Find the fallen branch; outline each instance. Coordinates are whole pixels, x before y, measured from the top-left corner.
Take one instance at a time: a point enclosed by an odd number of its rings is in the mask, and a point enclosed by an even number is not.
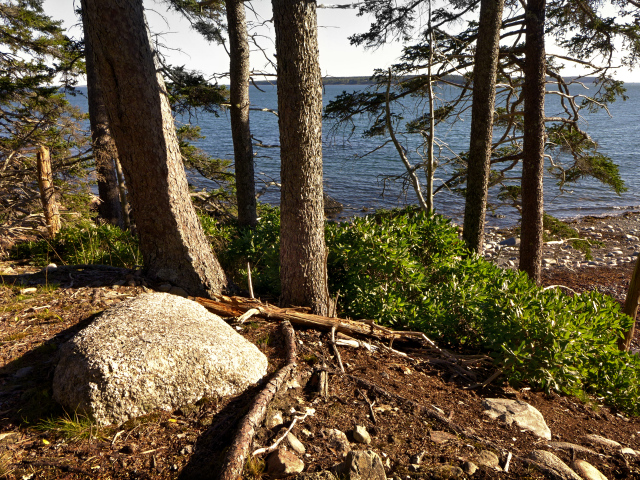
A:
[[[341,371],[344,375],[345,372],[341,357],[338,349],[336,343],[335,335],[336,329],[335,325],[331,331],[331,343]]]
[[[296,356],[295,333],[290,323],[285,320],[280,327],[285,338],[286,352],[286,364],[271,379],[255,398],[248,412],[241,421],[224,459],[218,480],[235,480],[241,476],[247,455],[256,430],[264,419],[269,404],[281,387],[292,375],[296,367]]]
[[[254,456],[261,454],[270,453],[276,450],[280,444],[287,436],[291,431],[297,422],[298,421],[302,421],[309,416],[314,414],[315,410],[311,408],[308,408],[306,413],[301,416],[295,416],[289,427],[283,435],[274,442],[270,447],[260,448],[256,450],[251,454]]]

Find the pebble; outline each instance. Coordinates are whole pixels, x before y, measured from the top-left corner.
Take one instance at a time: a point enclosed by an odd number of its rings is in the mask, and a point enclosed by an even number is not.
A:
[[[369,444],[371,443],[371,438],[365,427],[358,425],[353,431],[353,436],[354,440],[358,443]]]

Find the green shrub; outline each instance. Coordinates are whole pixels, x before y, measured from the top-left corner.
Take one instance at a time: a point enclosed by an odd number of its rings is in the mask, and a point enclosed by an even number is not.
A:
[[[142,258],[139,250],[137,238],[129,232],[114,226],[106,224],[97,226],[89,221],[84,221],[74,226],[63,228],[52,240],[44,239],[33,242],[26,242],[18,244],[11,250],[11,258],[16,259],[29,259],[34,265],[43,266],[51,262],[66,264],[100,264],[131,268],[141,264]]]
[[[233,280],[240,286],[247,287],[248,281],[247,262],[251,267],[253,289],[256,295],[269,295],[277,298],[280,293],[279,264],[279,245],[280,213],[278,208],[263,204],[259,204],[259,219],[255,228],[241,227],[236,226],[225,251],[219,252],[219,259],[225,270],[231,274]]]
[[[328,224],[326,230],[330,292],[340,291],[340,315],[355,318],[369,318],[398,329],[421,330],[444,345],[469,353],[485,353],[493,358],[495,366],[502,369],[507,380],[514,385],[529,384],[537,388],[580,396],[590,394],[631,414],[640,414],[637,398],[640,393],[640,359],[617,350],[617,340],[632,322],[611,298],[594,292],[569,297],[556,289],[544,290],[529,281],[524,273],[501,269],[479,257],[466,252],[455,228],[444,217],[405,210],[354,219],[352,223]],[[263,216],[256,230],[243,230],[231,242],[226,261],[246,270],[246,260],[251,261],[254,283],[271,294],[279,293],[278,265],[279,221],[277,209]]]

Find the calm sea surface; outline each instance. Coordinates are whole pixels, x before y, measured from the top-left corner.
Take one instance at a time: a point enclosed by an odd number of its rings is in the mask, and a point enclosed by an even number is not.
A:
[[[583,127],[600,145],[600,151],[609,156],[618,164],[628,191],[619,196],[595,180],[582,180],[561,195],[551,178],[545,182],[545,210],[552,215],[563,218],[587,215],[615,214],[627,209],[640,209],[640,174],[637,161],[640,142],[640,84],[626,84],[628,101],[617,101],[610,106],[611,117],[602,111],[594,114],[584,113]],[[384,181],[385,176],[399,176],[405,170],[393,146],[388,145],[367,156],[361,157],[381,143],[379,138],[364,138],[359,134],[368,123],[367,117],[357,120],[355,132],[332,129],[331,123],[325,122],[323,126],[323,155],[325,192],[345,205],[344,216],[359,215],[365,209],[389,208],[417,202],[411,190],[404,195],[401,181]],[[206,137],[198,146],[217,158],[234,158],[228,114],[223,113],[218,117],[208,114],[200,114],[192,122],[197,123]],[[443,147],[443,158],[468,149],[470,114],[468,110],[457,123],[440,126],[436,134]],[[256,148],[256,174],[259,191],[265,182],[279,182],[279,148]],[[277,117],[269,112],[251,111],[251,129],[255,139],[266,145],[279,145]],[[443,191],[435,196],[436,210],[460,223],[462,219],[464,200],[453,193]],[[251,87],[251,102],[254,107],[277,109],[276,87],[267,86],[261,91]],[[514,208],[503,206],[488,216],[488,224],[504,226],[516,223],[519,216]],[[332,86],[324,88],[324,105],[343,91],[355,91],[363,86]],[[420,160],[415,150],[420,145],[417,138],[403,137],[403,141],[415,164]],[[546,116],[559,114],[558,95],[547,95]],[[260,199],[276,205],[279,201],[279,190],[271,185]],[[449,168],[445,164],[436,171],[436,186],[448,178]],[[423,107],[410,100],[405,105],[408,109],[405,118],[409,118]],[[198,187],[207,187],[207,180],[192,174],[189,180]],[[82,97],[76,97],[71,101],[86,109],[86,103]],[[443,90],[441,94],[445,99],[451,93]]]

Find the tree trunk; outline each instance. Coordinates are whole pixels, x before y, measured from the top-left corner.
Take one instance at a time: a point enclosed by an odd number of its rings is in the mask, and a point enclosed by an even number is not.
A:
[[[250,67],[249,58],[250,51],[249,46],[244,4],[242,0],[225,0],[230,48],[230,113],[232,136],[234,149],[238,219],[239,224],[252,227],[256,225],[257,218],[256,207],[254,166],[254,162],[249,117],[249,109],[250,105],[249,96]]]
[[[324,238],[322,151],[322,86],[318,55],[316,2],[308,0],[272,0],[277,56],[277,83],[281,156],[281,224],[280,249],[282,298],[285,304],[310,306],[315,314],[326,315],[328,311],[328,299],[326,258]]]
[[[546,136],[544,118],[545,86],[545,46],[544,42],[545,0],[528,0],[525,16],[526,28],[524,82],[523,86],[524,106],[524,128],[523,151],[521,239],[519,269],[527,273],[532,280],[539,284],[540,279],[543,241],[543,181],[544,151]]]
[[[630,282],[624,305],[623,312],[632,318],[633,322],[629,331],[625,332],[624,338],[618,339],[618,348],[623,351],[628,351],[635,334],[635,328],[636,320],[640,298],[640,255],[636,261],[635,267]]]
[[[109,129],[107,115],[98,80],[93,53],[89,39],[85,37],[85,50],[87,85],[87,93],[92,140],[92,144],[94,156],[100,202],[98,209],[99,215],[105,222],[124,228],[115,164],[117,156],[117,150]]]
[[[504,0],[481,0],[480,17],[473,75],[473,92],[472,117],[467,177],[467,185],[463,231],[463,237],[468,249],[479,254],[483,253],[484,230],[492,145],[493,125],[493,116],[495,105],[495,88],[501,24]]]
[[[156,64],[144,15],[142,0],[82,0],[82,8],[87,21],[85,34],[91,42],[111,131],[116,144],[128,189],[147,275],[158,281],[167,281],[196,294],[219,293],[226,282],[226,278],[205,237],[189,196],[188,186],[164,83]]]
[[[37,156],[37,160],[38,182],[46,225],[50,237],[54,237],[61,227],[58,205],[56,201],[55,190],[53,183],[53,177],[50,156],[50,152],[48,148],[44,146],[40,146]]]

